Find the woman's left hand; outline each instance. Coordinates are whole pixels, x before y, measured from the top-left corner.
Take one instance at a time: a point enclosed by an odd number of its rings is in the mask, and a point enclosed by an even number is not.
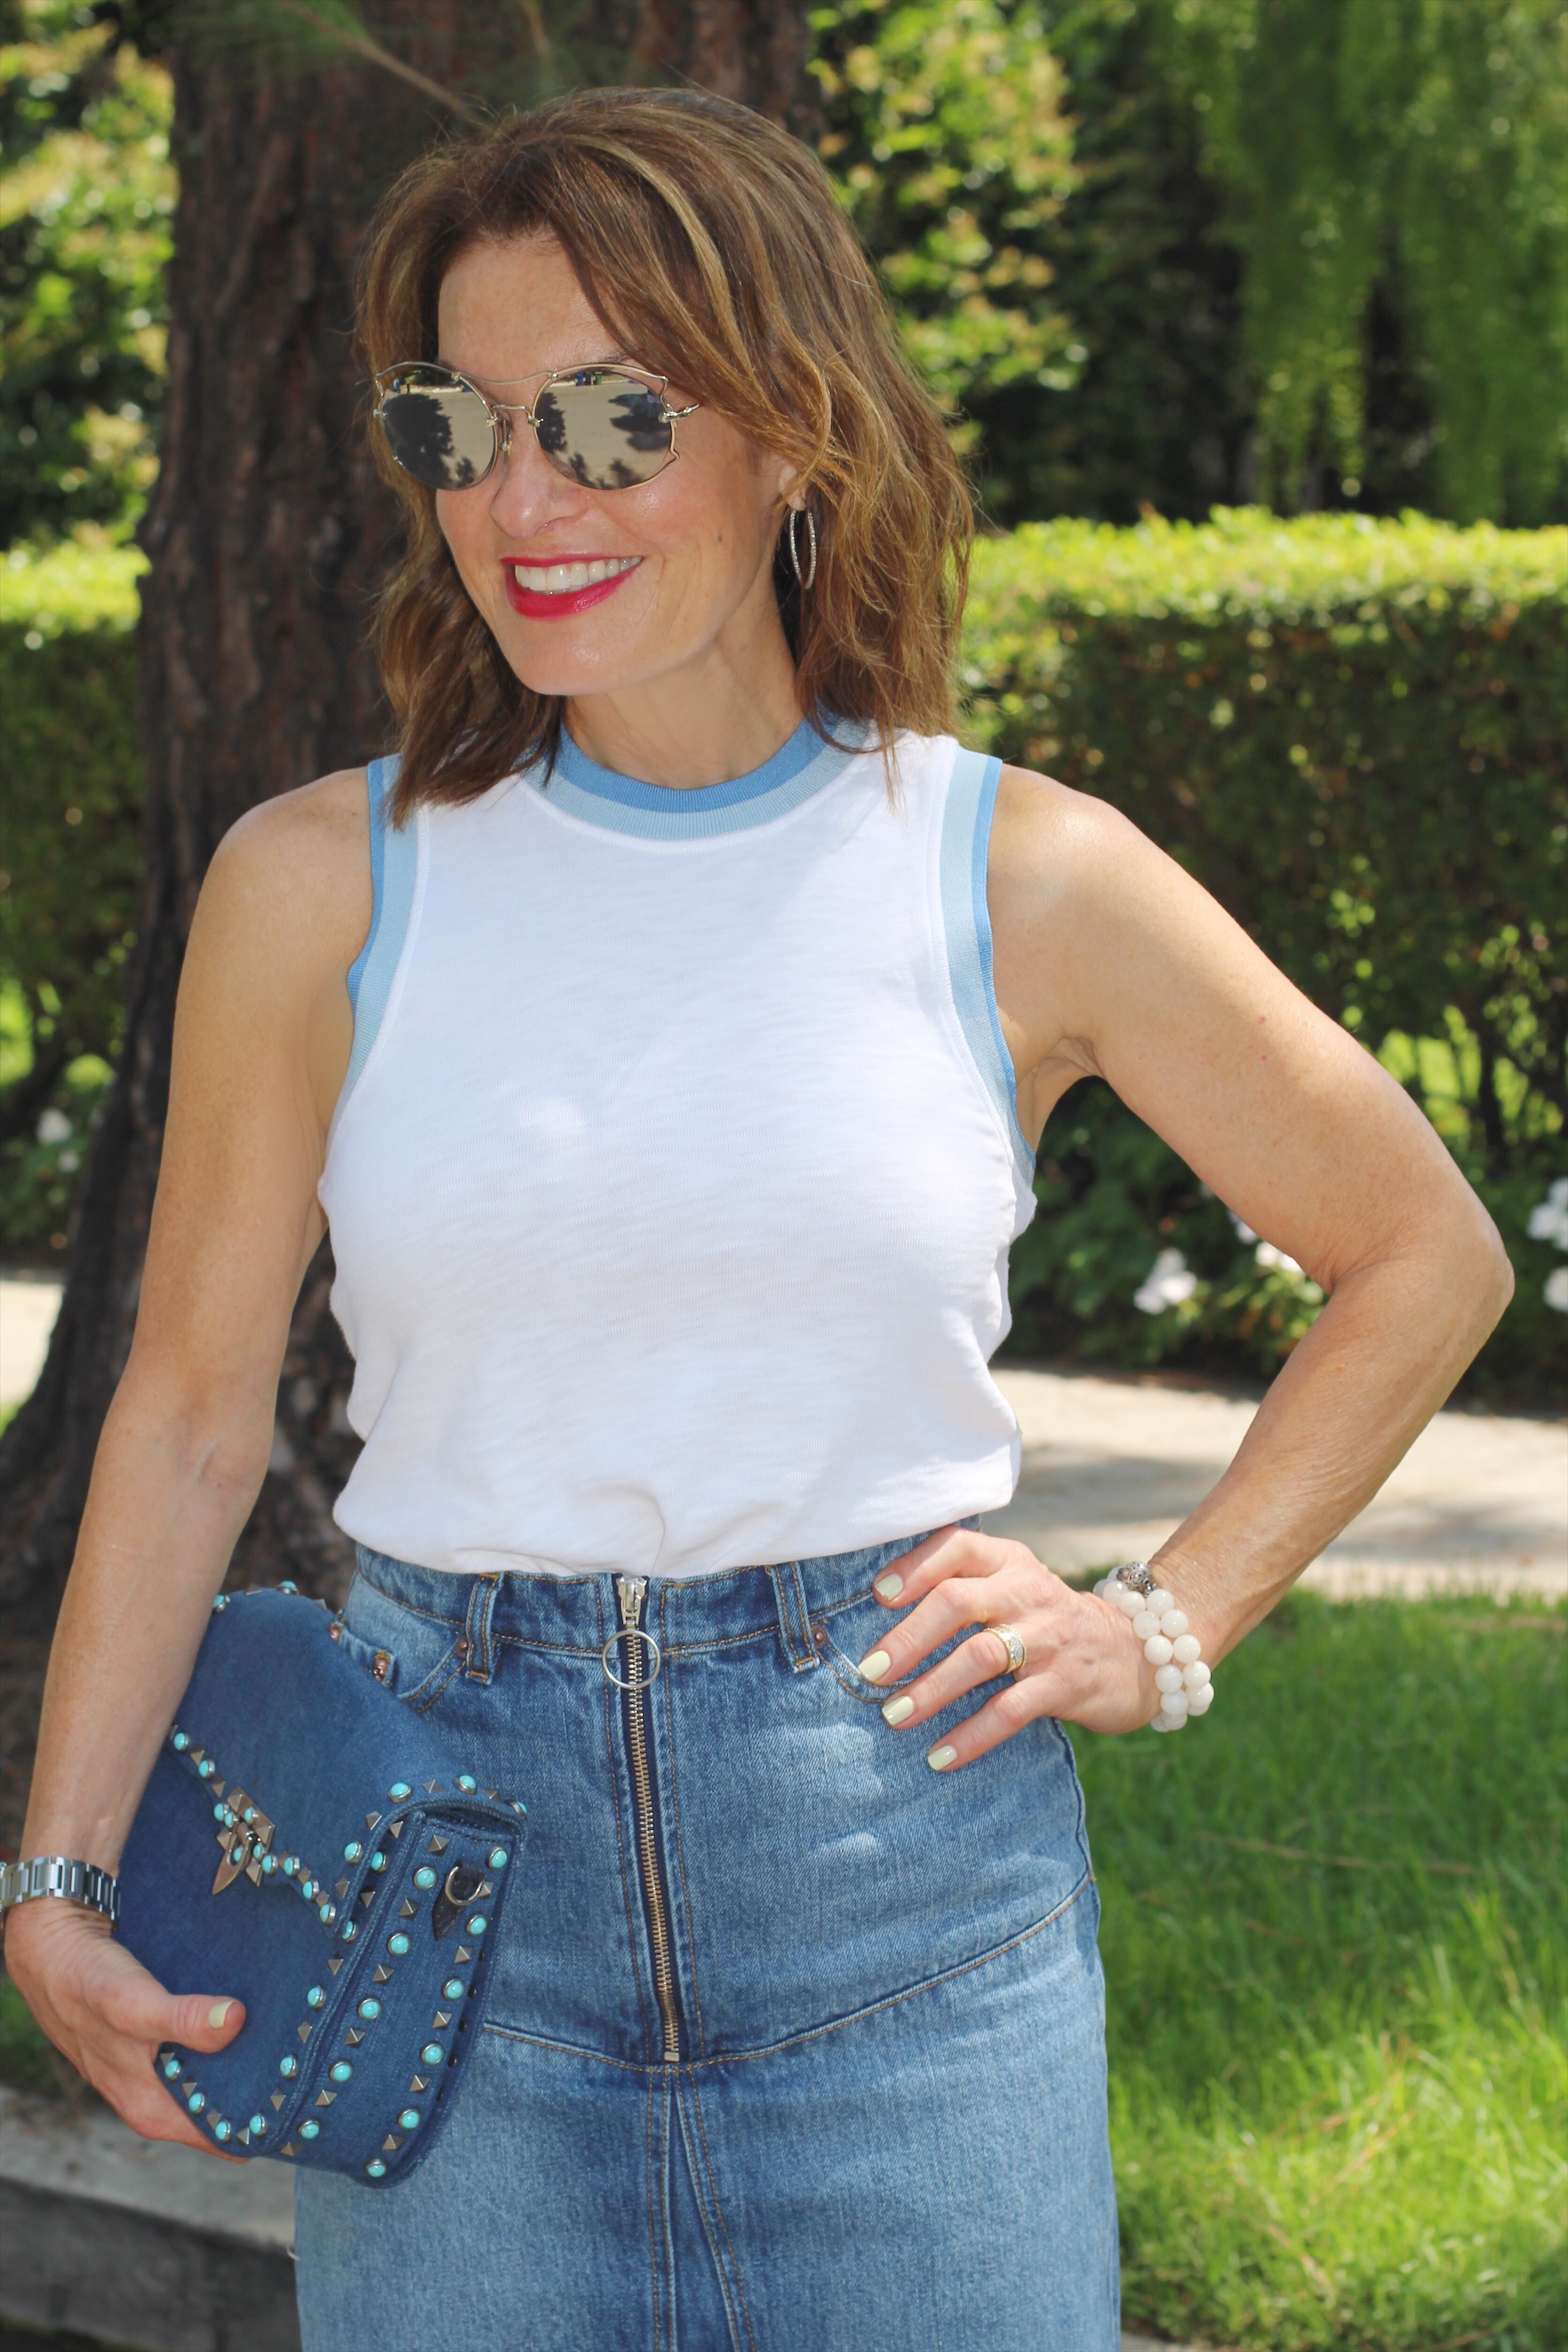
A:
[[[1124,1613],[1099,1597],[1067,1585],[1021,1543],[953,1527],[936,1534],[879,1572],[872,1589],[889,1612],[907,1612],[858,1665],[862,1675],[879,1685],[900,1682],[967,1624],[982,1628],[913,1682],[889,1696],[881,1711],[894,1728],[915,1729],[969,1692],[1007,1672],[1007,1646],[989,1627],[1005,1624],[1016,1630],[1026,1647],[1026,1663],[1006,1685],[946,1736],[927,1759],[937,1770],[966,1765],[1043,1715],[1108,1733],[1128,1732],[1148,1723],[1160,1704],[1152,1672]]]

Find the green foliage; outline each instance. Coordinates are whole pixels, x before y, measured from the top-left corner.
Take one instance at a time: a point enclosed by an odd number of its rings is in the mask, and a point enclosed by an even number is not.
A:
[[[1064,520],[980,545],[963,660],[974,730],[1008,758],[1110,799],[1208,887],[1300,987],[1364,1041],[1420,1100],[1496,1215],[1521,1276],[1517,1298],[1481,1360],[1483,1382],[1538,1381],[1561,1357],[1564,1325],[1542,1295],[1558,1258],[1528,1222],[1563,1161],[1568,1095],[1568,530],[1526,534],[1321,516],[1287,526],[1258,513],[1225,513],[1205,527],[1149,523],[1129,532]],[[1043,1214],[1015,1254],[1019,1348],[1143,1360],[1213,1361],[1216,1349],[1271,1368],[1300,1335],[1316,1301],[1289,1268],[1256,1256],[1184,1165],[1123,1110],[1093,1092],[1070,1094],[1048,1124],[1042,1150]],[[1197,1283],[1151,1316],[1132,1302],[1160,1248],[1179,1252]]]
[[[1300,466],[1317,444],[1353,485],[1363,471],[1368,303],[1380,277],[1396,283],[1413,353],[1428,386],[1437,430],[1436,478],[1445,512],[1535,523],[1561,509],[1568,478],[1568,26],[1560,0],[1155,0],[1167,16],[1173,67],[1207,125],[1210,167],[1232,193],[1231,230],[1247,263],[1244,308],[1259,383],[1259,426],[1272,497],[1294,504]]]
[[[1164,1741],[1074,1735],[1102,1900],[1113,2113],[1129,2317],[1170,2334],[1265,2352],[1416,2352],[1458,2340],[1484,2352],[1550,2352],[1568,2326],[1568,1685],[1562,1655],[1568,1612],[1445,1601],[1328,1604],[1297,1594],[1222,1666],[1215,1707],[1195,1729]]]
[[[1024,387],[1034,402],[1067,387],[1085,354],[1052,294],[1051,247],[1063,201],[1076,184],[1059,68],[1046,43],[1044,16],[1033,0],[837,0],[812,11],[813,71],[821,88],[827,127],[818,144],[851,218],[879,262],[911,354],[940,397],[971,421],[970,448],[998,394]]]
[[[0,542],[57,536],[89,523],[122,532],[134,520],[153,476],[164,347],[163,278],[174,193],[166,144],[170,103],[167,76],[132,49],[105,11],[65,0],[0,0]]]
[[[0,1240],[9,1253],[47,1256],[61,1250],[85,1137],[119,1042],[123,971],[139,901],[141,761],[135,729],[135,580],[144,560],[133,551],[60,548],[38,558],[16,549],[0,566],[0,691],[7,714],[4,751],[4,870],[0,872]]]

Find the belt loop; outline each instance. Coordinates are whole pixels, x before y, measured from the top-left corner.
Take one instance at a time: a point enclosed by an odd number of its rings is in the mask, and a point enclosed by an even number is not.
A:
[[[811,1632],[806,1598],[797,1562],[793,1561],[770,1567],[767,1571],[773,1586],[782,1640],[795,1674],[816,1667],[819,1663]]]
[[[465,1673],[468,1678],[489,1684],[492,1675],[492,1618],[500,1574],[477,1575],[471,1587],[465,1627],[466,1659]]]

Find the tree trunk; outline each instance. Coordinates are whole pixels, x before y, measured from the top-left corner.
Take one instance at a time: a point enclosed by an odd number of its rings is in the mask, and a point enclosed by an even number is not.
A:
[[[348,333],[354,256],[372,206],[396,171],[448,124],[448,111],[384,68],[360,62],[259,81],[195,43],[173,57],[179,198],[172,272],[169,395],[160,477],[142,536],[152,560],[142,620],[142,729],[146,751],[145,887],[121,1068],[92,1149],[68,1258],[66,1297],[39,1386],[0,1444],[0,1582],[23,1686],[31,1684],[68,1563],[100,1427],[129,1349],[163,1133],[175,984],[205,867],[224,831],[251,804],[385,747],[388,726],[364,640],[368,608],[387,562],[396,519],[368,460]],[[272,1466],[230,1572],[234,1582],[286,1575],[324,1595],[342,1587],[349,1551],[330,1514],[355,1448],[342,1412],[348,1361],[327,1307],[331,1265],[325,1248],[303,1285],[284,1368]],[[801,0],[603,0],[571,22],[573,44],[635,78],[689,80],[747,100],[804,130],[811,121]],[[517,65],[530,12],[490,0],[386,0],[366,13],[375,37],[445,89],[493,90]],[[3,1743],[14,1753],[22,1732],[15,1670]]]

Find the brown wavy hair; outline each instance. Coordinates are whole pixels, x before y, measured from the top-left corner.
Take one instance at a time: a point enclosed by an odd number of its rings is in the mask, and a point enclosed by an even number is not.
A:
[[[815,154],[781,129],[744,106],[686,89],[597,89],[563,98],[426,156],[402,176],[381,205],[359,282],[359,351],[372,373],[400,361],[437,359],[438,288],[456,257],[477,243],[548,232],[560,241],[591,304],[626,348],[797,468],[818,532],[816,584],[803,596],[780,552],[774,573],[803,707],[818,723],[868,722],[886,752],[899,730],[937,734],[951,723],[952,656],[967,581],[973,501],[938,409],[902,354],[884,295]],[[564,705],[521,684],[465,591],[436,520],[435,496],[394,465],[374,424],[376,462],[407,509],[406,551],[381,602],[377,640],[383,679],[401,731],[397,819],[422,800],[465,801],[559,746]]]

